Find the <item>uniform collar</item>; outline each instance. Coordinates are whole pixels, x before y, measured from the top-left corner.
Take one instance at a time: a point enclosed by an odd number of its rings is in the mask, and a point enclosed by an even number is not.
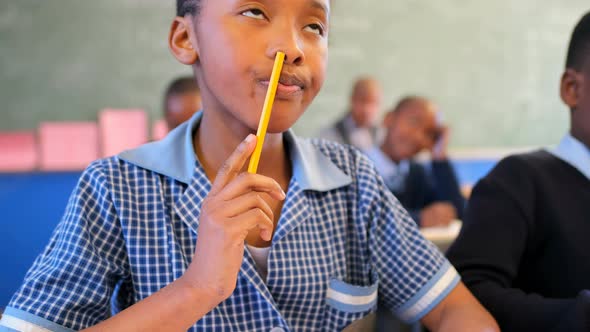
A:
[[[146,144],[134,149],[125,151],[117,155],[120,159],[149,170],[169,177],[189,185],[194,175],[197,162],[193,144],[193,134],[198,126],[202,117],[202,111],[195,114],[191,119],[174,129],[162,140]],[[339,168],[309,140],[297,138],[292,131],[288,130],[284,134],[293,167],[293,175],[303,190],[328,191],[351,184],[352,179]]]
[[[549,150],[549,152],[571,165],[583,174],[590,180],[590,150],[581,142],[569,134],[567,134],[556,148]]]

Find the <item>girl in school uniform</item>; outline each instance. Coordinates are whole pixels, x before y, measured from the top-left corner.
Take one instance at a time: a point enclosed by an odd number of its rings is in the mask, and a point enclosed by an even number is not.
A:
[[[317,95],[324,81],[327,66],[330,0],[177,0],[178,11],[169,35],[170,52],[182,63],[193,67],[201,89],[203,110],[162,140],[92,163],[83,174],[72,195],[65,214],[44,253],[39,256],[7,308],[0,324],[0,331],[65,331],[86,329],[96,331],[335,331],[350,328],[365,329],[379,302],[407,322],[420,321],[433,331],[497,331],[496,323],[461,283],[456,271],[432,244],[423,239],[410,217],[397,202],[367,159],[351,148],[324,141],[299,139],[289,130]],[[286,56],[258,172],[250,175],[244,168],[257,142],[255,135],[275,56],[280,51]]]

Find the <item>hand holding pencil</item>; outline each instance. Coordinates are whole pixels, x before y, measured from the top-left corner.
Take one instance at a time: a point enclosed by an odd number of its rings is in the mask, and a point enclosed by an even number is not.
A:
[[[260,197],[265,194],[276,200],[284,200],[286,195],[279,184],[273,179],[256,173],[273,104],[284,59],[284,53],[277,53],[256,138],[252,133],[239,145],[225,162],[216,176],[209,193],[202,203],[198,229],[198,239],[193,260],[184,276],[190,282],[196,285],[207,285],[210,289],[215,290],[212,296],[217,302],[221,302],[231,295],[236,285],[237,275],[243,260],[245,237],[250,231],[259,228],[261,239],[267,242],[271,241],[274,227],[274,214],[268,203]],[[241,171],[250,156],[249,170],[246,174]]]

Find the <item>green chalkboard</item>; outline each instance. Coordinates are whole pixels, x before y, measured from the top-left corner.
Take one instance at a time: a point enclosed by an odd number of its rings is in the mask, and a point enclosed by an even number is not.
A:
[[[558,85],[570,33],[576,21],[590,6],[587,0],[506,0],[484,1],[448,0],[334,0],[333,5],[329,74],[324,89],[296,127],[297,133],[309,136],[345,111],[351,82],[360,74],[374,75],[384,84],[386,108],[404,94],[425,94],[439,103],[453,129],[454,147],[506,147],[554,144],[568,127],[568,112],[559,100]],[[0,2],[0,130],[34,128],[40,120],[95,120],[97,110],[106,107],[142,107],[154,118],[159,117],[161,93],[168,82],[177,75],[190,73],[189,69],[177,63],[168,52],[166,41],[169,25],[174,13],[174,0],[6,0]]]
[[[182,74],[190,74],[190,68],[180,65],[170,54],[167,47],[167,35],[171,20],[174,16],[174,2],[161,0],[49,0],[9,0],[0,2],[0,38],[1,42],[0,61],[0,96],[2,111],[0,121],[0,129],[35,128],[39,121],[68,120],[95,120],[97,111],[106,107],[138,107],[146,109],[154,117],[159,116],[162,92],[173,77]]]

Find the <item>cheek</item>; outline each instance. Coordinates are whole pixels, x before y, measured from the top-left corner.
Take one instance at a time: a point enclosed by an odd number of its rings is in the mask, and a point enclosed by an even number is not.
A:
[[[238,76],[242,75],[248,61],[247,56],[255,51],[253,45],[248,45],[246,41],[239,37],[240,35],[235,33],[235,28],[230,25],[215,21],[207,25],[203,22],[202,27],[199,31],[198,35],[200,42],[200,55],[201,67],[204,69],[208,85],[213,86],[218,89],[229,91],[236,91],[232,89],[240,86]]]
[[[315,51],[311,52],[308,56],[308,64],[313,78],[312,83],[312,87],[315,93],[314,96],[318,94],[325,81],[327,69],[328,57],[328,51],[326,46],[316,47],[318,46],[314,47]]]

